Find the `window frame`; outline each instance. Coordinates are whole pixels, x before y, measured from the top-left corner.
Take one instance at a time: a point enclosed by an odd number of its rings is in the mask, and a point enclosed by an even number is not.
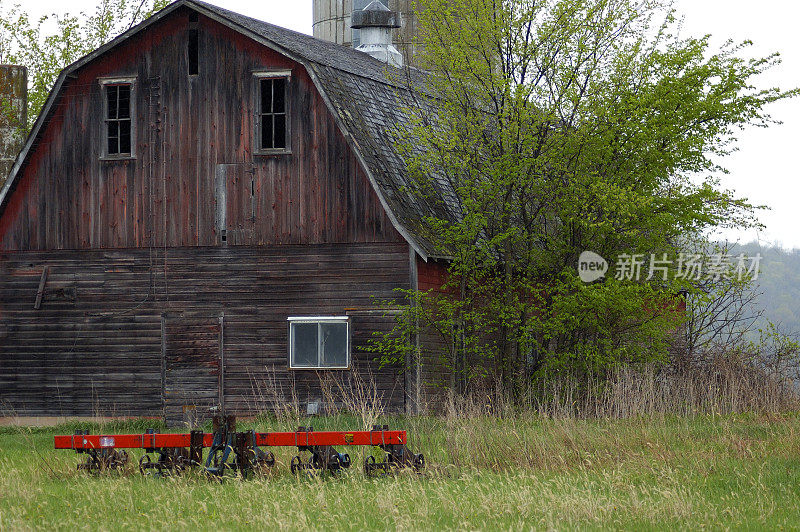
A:
[[[288,361],[289,369],[294,370],[349,370],[352,364],[351,347],[351,337],[350,320],[348,316],[300,316],[300,317],[287,317],[288,331]],[[346,350],[346,363],[344,366],[340,365],[322,365],[322,350],[320,328],[323,323],[327,323],[346,324],[346,330],[347,345]],[[312,323],[317,324],[318,329],[317,352],[317,364],[312,366],[299,366],[294,363],[294,342],[293,325],[302,323]]]
[[[291,70],[262,70],[253,72],[253,104],[252,108],[254,112],[252,140],[253,140],[253,155],[280,155],[292,153],[291,144],[291,127],[292,109],[290,96],[291,74]],[[280,78],[285,79],[285,92],[284,96],[285,114],[285,148],[262,148],[261,144],[262,136],[262,126],[261,91],[262,81],[269,79],[277,79]]]
[[[113,78],[99,78],[99,83],[101,88],[102,112],[102,117],[100,126],[101,132],[100,136],[102,144],[101,155],[100,159],[109,161],[130,160],[136,159],[136,139],[137,135],[136,120],[136,77],[115,77]],[[129,153],[110,154],[108,148],[108,143],[109,139],[108,134],[109,112],[107,91],[109,87],[125,86],[126,85],[130,87],[129,112],[131,145]]]

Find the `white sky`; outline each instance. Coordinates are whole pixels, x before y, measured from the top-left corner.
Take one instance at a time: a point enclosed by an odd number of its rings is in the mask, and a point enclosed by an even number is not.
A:
[[[731,174],[722,177],[723,186],[734,190],[754,203],[768,205],[772,210],[762,214],[761,219],[768,228],[762,233],[731,234],[726,237],[743,241],[758,240],[764,244],[781,245],[787,248],[800,248],[800,168],[796,163],[795,149],[800,151],[800,98],[773,105],[768,111],[784,124],[766,129],[751,129],[740,133],[739,151],[723,162]],[[751,39],[755,44],[750,50],[753,55],[765,55],[774,51],[781,52],[784,63],[763,78],[763,86],[777,86],[788,88],[800,86],[800,40],[797,23],[800,18],[800,2],[791,0],[675,0],[678,11],[685,16],[684,34],[696,36],[708,33],[714,37],[712,42],[718,45],[730,38],[736,41]],[[213,4],[310,35],[312,22],[312,0],[209,0]],[[68,2],[50,0],[24,1],[30,15],[68,11],[73,13],[93,10],[98,0],[72,0]]]

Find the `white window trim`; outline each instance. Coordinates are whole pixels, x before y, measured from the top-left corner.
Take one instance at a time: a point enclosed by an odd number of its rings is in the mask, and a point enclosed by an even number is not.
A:
[[[254,112],[252,140],[252,153],[258,156],[292,154],[291,135],[292,108],[290,99],[292,70],[257,70],[252,72],[254,81],[253,86],[253,104],[252,108]],[[260,89],[262,80],[273,78],[286,78],[286,93],[285,97],[286,115],[286,148],[266,149],[261,148],[261,96]]]
[[[136,139],[137,135],[136,118],[136,77],[102,77],[97,79],[101,87],[102,110],[101,132],[102,146],[100,160],[110,161],[129,160],[136,159]],[[117,85],[130,85],[131,91],[130,97],[131,131],[131,154],[108,154],[108,134],[107,130],[108,106],[108,101],[106,93],[106,87]]]
[[[282,77],[286,78],[291,79],[292,70],[259,70],[253,71],[253,75],[257,78],[273,78]]]
[[[288,329],[288,356],[289,368],[295,370],[346,370],[351,368],[351,354],[350,321],[348,316],[306,316],[304,317],[287,317]],[[292,323],[312,323],[316,324],[327,323],[344,323],[347,327],[346,365],[342,366],[324,366],[320,365],[312,366],[295,366],[293,354],[294,352],[294,337],[292,331]],[[318,334],[317,359],[319,364],[321,353],[321,335]]]

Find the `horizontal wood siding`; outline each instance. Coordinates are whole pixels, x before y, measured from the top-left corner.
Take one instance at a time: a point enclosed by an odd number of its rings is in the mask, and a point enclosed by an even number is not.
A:
[[[170,425],[178,424],[185,419],[189,410],[201,420],[208,419],[212,416],[212,409],[221,404],[219,389],[221,381],[222,351],[224,316],[207,312],[200,315],[183,316],[179,314],[163,316],[163,341],[162,361],[164,389],[164,416]]]
[[[215,177],[220,165],[226,165],[227,210],[229,245],[307,244],[351,242],[400,242],[403,238],[396,232],[364,172],[303,66],[202,15],[199,22],[200,54],[199,76],[189,76],[185,48],[189,26],[188,9],[179,10],[81,69],[73,79],[67,80],[54,114],[22,170],[22,176],[0,220],[0,250],[143,248],[151,245],[174,247],[219,245],[221,240],[216,221]],[[253,127],[256,108],[255,71],[267,69],[289,70],[290,154],[254,156]],[[107,161],[99,159],[105,143],[102,87],[98,80],[104,77],[134,77],[135,160]]]
[[[0,403],[6,415],[162,415],[162,349],[171,352],[168,368],[185,373],[205,390],[215,381],[214,338],[219,332],[214,317],[223,316],[225,404],[230,412],[243,414],[287,404],[295,398],[302,403],[324,398],[323,381],[339,396],[334,378],[345,391],[361,380],[374,382],[378,393],[392,410],[402,411],[406,395],[396,367],[379,368],[370,352],[363,351],[374,330],[388,330],[393,321],[374,311],[374,299],[391,299],[394,288],[409,287],[408,245],[395,243],[236,247],[166,248],[144,249],[0,253]],[[301,371],[287,369],[287,316],[351,315],[353,371]],[[39,311],[34,309],[43,268],[50,267]],[[204,372],[191,372],[184,362],[198,356]]]
[[[445,337],[433,327],[423,327],[419,333],[420,353],[420,405],[422,410],[436,410],[443,404],[448,390],[454,387],[454,372],[452,371],[451,350],[449,339]],[[444,293],[443,286],[447,278],[447,265],[442,262],[431,261],[425,262],[417,255],[417,275],[418,291],[432,291],[440,294]]]

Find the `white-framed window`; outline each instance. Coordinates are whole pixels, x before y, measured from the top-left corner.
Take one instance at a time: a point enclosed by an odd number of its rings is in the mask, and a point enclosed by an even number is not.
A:
[[[289,331],[289,365],[291,369],[346,369],[350,367],[350,340],[349,317],[288,317]]]
[[[255,82],[255,117],[254,146],[256,154],[266,155],[271,154],[289,153],[291,149],[290,142],[290,120],[289,87],[291,76],[291,71],[261,71],[254,72]]]
[[[135,78],[101,78],[100,82],[102,90],[103,108],[104,112],[102,130],[103,146],[102,157],[109,159],[126,159],[135,157],[135,122],[133,118],[135,114]]]

